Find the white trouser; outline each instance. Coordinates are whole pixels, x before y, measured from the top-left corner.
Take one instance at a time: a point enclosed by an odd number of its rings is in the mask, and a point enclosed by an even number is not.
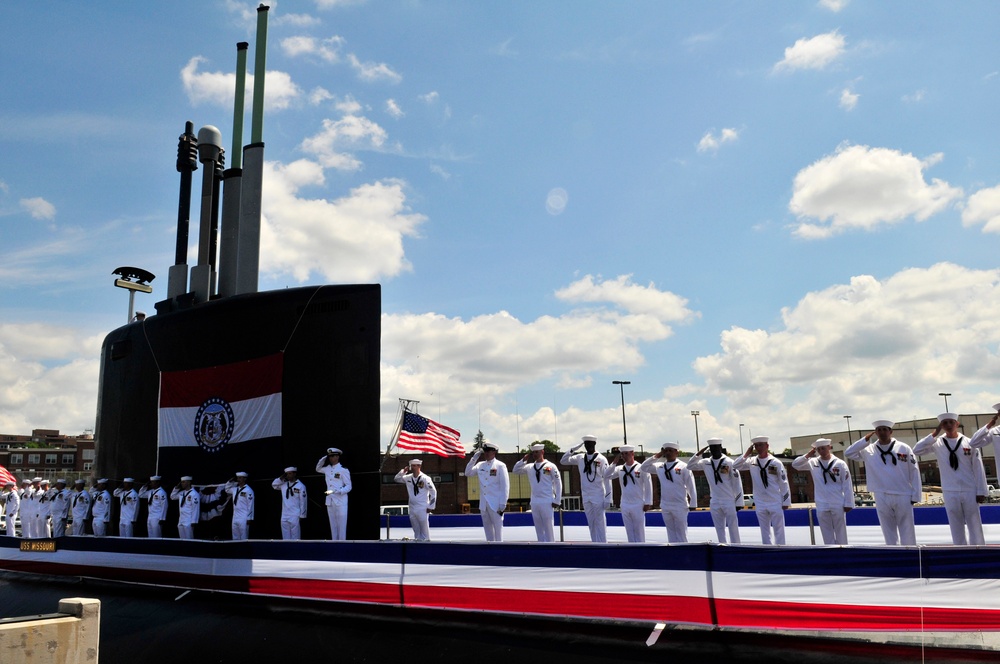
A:
[[[92,524],[94,535],[98,537],[102,537],[106,535],[106,529],[107,523],[102,519],[94,519]]]
[[[346,540],[347,512],[348,512],[347,503],[340,505],[327,505],[327,509],[331,532],[331,540]]]
[[[757,505],[755,510],[757,515],[763,544],[768,545],[774,544],[779,545],[785,545],[784,520],[784,516],[783,511],[780,506],[765,506]]]
[[[232,540],[248,540],[248,522],[234,519],[232,522]]]
[[[629,542],[645,542],[644,524],[645,524],[643,505],[624,505],[620,508],[626,532],[627,538]]]
[[[194,539],[194,533],[193,524],[178,524],[178,531],[180,539]]]
[[[133,537],[133,527],[134,525],[132,521],[120,521],[119,526],[119,537]]]
[[[980,510],[975,493],[970,491],[945,491],[944,496],[944,503],[951,531],[953,543],[957,545],[984,545],[985,542]],[[968,542],[966,538],[966,526],[968,530]]]
[[[688,508],[684,506],[666,505],[661,504],[661,509],[662,517],[666,528],[669,543],[682,543],[687,542],[687,528]]]
[[[606,529],[606,520],[604,503],[604,499],[602,495],[601,502],[584,502],[584,508],[592,542],[607,542]]]
[[[409,508],[409,520],[414,534],[414,538],[419,541],[427,541],[430,539],[429,534],[429,517],[426,507],[420,506],[411,506]]]
[[[721,504],[715,503],[710,503],[710,512],[716,531],[719,543],[726,543],[726,532],[728,527],[729,535],[729,542],[734,543],[740,543],[739,528],[737,518],[737,511],[734,504],[727,501]]]
[[[886,545],[916,545],[913,511],[913,507],[908,494],[889,494],[880,492],[875,494],[876,508]]]
[[[147,536],[150,538],[162,538],[162,533],[161,524],[158,519],[147,519]]]
[[[52,536],[56,538],[60,537],[65,536],[66,532],[66,519],[62,518],[53,518],[52,523],[52,529],[53,531]]]
[[[848,543],[846,524],[846,514],[843,507],[839,505],[835,507],[817,507],[817,514],[819,525],[823,540],[825,545],[847,545]]]
[[[487,504],[481,501],[480,505],[481,517],[485,533],[486,540],[491,542],[495,541],[502,542],[503,521],[503,517]]]
[[[50,518],[48,515],[39,515],[36,524],[36,537],[45,538],[51,538],[52,536]]]
[[[282,517],[280,524],[282,536],[282,540],[297,540],[301,538],[300,521],[298,517]]]
[[[553,515],[554,511],[551,502],[531,501],[530,505],[532,513],[533,524],[536,532],[537,541],[542,542],[553,542],[554,538]]]
[[[85,535],[85,525],[86,523],[84,518],[75,518],[73,524],[72,535],[77,536],[81,536]]]
[[[21,513],[21,526],[22,538],[29,539],[34,537],[34,518],[29,514]]]
[[[15,536],[16,533],[15,528],[15,516],[11,515],[5,515],[6,525],[6,534],[9,536]]]

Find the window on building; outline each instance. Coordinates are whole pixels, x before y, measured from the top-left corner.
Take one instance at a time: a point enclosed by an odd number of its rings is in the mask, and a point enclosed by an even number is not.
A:
[[[41,454],[28,454],[28,465],[35,465],[40,464],[41,458]]]
[[[61,465],[72,465],[76,462],[73,454],[63,453],[62,458]]]
[[[23,454],[19,453],[12,453],[10,456],[10,463],[13,465],[18,465],[23,463]]]
[[[91,449],[83,449],[82,459],[85,461],[93,461],[95,458],[95,450]]]
[[[53,453],[45,454],[45,465],[55,465],[57,458],[57,454]]]
[[[88,471],[92,470],[93,463],[87,462],[83,464],[83,467],[84,471]]]

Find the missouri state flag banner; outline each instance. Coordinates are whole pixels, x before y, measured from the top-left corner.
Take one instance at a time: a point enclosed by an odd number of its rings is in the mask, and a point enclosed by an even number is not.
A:
[[[431,453],[444,457],[465,455],[464,447],[460,441],[460,433],[456,430],[419,415],[406,411],[403,416],[403,420],[398,439],[398,447],[402,450]]]
[[[204,480],[215,481],[219,478],[203,476],[222,474],[226,480],[237,470],[250,470],[240,467],[263,446],[280,440],[282,429],[282,395],[283,353],[277,353],[270,356],[223,365],[183,371],[160,372],[158,439],[158,469],[168,482],[170,473],[189,474],[201,473]]]

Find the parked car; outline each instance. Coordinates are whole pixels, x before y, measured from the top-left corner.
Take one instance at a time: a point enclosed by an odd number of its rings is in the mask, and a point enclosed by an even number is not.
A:
[[[752,493],[748,494],[744,494],[743,498],[744,502],[744,508],[754,508],[755,506],[754,497]]]
[[[408,505],[385,505],[380,507],[380,515],[397,516],[408,515]]]

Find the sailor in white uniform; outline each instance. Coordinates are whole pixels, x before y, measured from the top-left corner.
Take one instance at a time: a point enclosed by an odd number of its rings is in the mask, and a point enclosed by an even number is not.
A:
[[[22,537],[26,539],[34,538],[36,506],[35,500],[35,488],[33,485],[33,480],[25,479],[22,482],[22,488],[20,492],[20,502],[19,515],[21,523]],[[40,482],[40,478],[35,478]]]
[[[592,542],[607,542],[606,529],[606,509],[610,507],[613,499],[612,480],[604,476],[609,466],[607,458],[596,450],[597,438],[592,435],[582,436],[582,442],[565,453],[560,460],[561,465],[576,465],[579,471],[582,501],[587,520]],[[579,451],[585,447],[584,453]]]
[[[846,513],[855,507],[854,492],[849,468],[846,462],[832,455],[832,440],[825,438],[820,438],[812,443],[812,448],[808,454],[797,457],[791,464],[797,470],[810,472],[814,489],[814,498],[818,520],[824,544],[829,545],[847,545]]]
[[[4,504],[6,535],[11,536],[16,536],[16,522],[20,506],[20,495],[15,482],[9,481],[4,484],[2,497]]]
[[[694,478],[686,463],[677,459],[680,448],[679,442],[669,441],[662,444],[660,451],[642,462],[643,473],[656,474],[660,488],[660,507],[669,543],[680,543],[687,542],[688,512],[697,509],[697,493]]]
[[[530,503],[534,528],[538,542],[554,542],[553,511],[560,507],[562,499],[562,481],[560,473],[556,465],[544,459],[544,445],[539,442],[530,446],[529,451],[524,457],[516,462],[511,472],[527,475],[531,489],[531,498]]]
[[[97,479],[93,495],[92,512],[93,520],[92,525],[95,536],[102,537],[107,535],[108,525],[111,519],[112,501],[111,495],[106,488],[108,482],[107,478]]]
[[[52,537],[61,537],[66,535],[67,523],[73,497],[73,492],[67,488],[67,483],[65,479],[57,479],[53,491],[53,495],[51,503],[52,533]]]
[[[636,543],[645,542],[645,513],[652,504],[652,488],[651,473],[643,472],[641,466],[634,458],[634,445],[624,445],[619,448],[619,452],[609,466],[605,474],[606,479],[619,479],[621,489],[620,508],[628,541]]]
[[[139,494],[133,487],[134,479],[130,477],[125,477],[122,482],[122,486],[115,489],[113,493],[116,498],[118,498],[120,506],[119,515],[119,536],[124,537],[134,537],[134,525],[138,517],[139,499]]]
[[[933,453],[937,459],[945,507],[950,527],[953,543],[957,545],[984,545],[985,541],[979,505],[980,500],[985,501],[988,492],[981,450],[972,446],[970,440],[960,433],[957,413],[943,413],[938,416],[939,423],[934,432],[919,440],[913,448],[914,455]]]
[[[55,497],[55,493],[54,489],[50,487],[50,481],[42,478],[37,495],[36,526],[36,536],[42,538],[52,538],[52,532],[51,517],[52,509],[52,501]]]
[[[437,490],[431,478],[422,472],[422,459],[410,459],[407,469],[400,469],[394,478],[394,482],[406,485],[408,504],[408,509],[410,522],[416,541],[429,541],[429,513],[436,508]]]
[[[327,455],[317,462],[316,470],[325,476],[327,486],[325,503],[327,508],[332,540],[345,540],[348,514],[348,495],[352,489],[351,472],[339,463],[343,451],[338,448],[332,447],[327,449]]]
[[[688,461],[688,469],[692,471],[701,471],[705,473],[710,489],[710,511],[719,543],[726,543],[726,534],[728,529],[730,543],[740,543],[740,537],[737,516],[737,505],[743,506],[743,488],[739,473],[731,459],[722,453],[722,438],[710,438],[707,445]],[[706,459],[702,456],[706,450],[710,450],[710,458]]]
[[[297,479],[297,467],[290,466],[284,469],[284,474],[272,481],[272,488],[281,492],[282,508],[280,525],[283,540],[297,540],[301,538],[300,520],[306,518],[308,501],[305,485]]]
[[[878,420],[872,423],[876,431],[867,434],[845,450],[845,458],[864,462],[868,488],[875,496],[876,508],[886,545],[916,545],[913,511],[913,505],[921,501],[921,480],[915,456],[909,446],[896,440],[892,435],[893,422],[888,420]]]
[[[85,483],[83,479],[77,479],[74,483],[74,491],[71,503],[71,511],[73,522],[72,536],[82,536],[86,534],[86,521],[89,515],[92,499],[90,494],[85,488]]]
[[[508,470],[505,464],[496,458],[499,447],[492,442],[484,442],[481,448],[476,449],[466,467],[465,472],[466,477],[477,477],[479,484],[479,509],[487,541],[502,541],[503,521],[503,513],[506,511],[510,488]],[[483,461],[479,461],[480,455],[484,457]]]
[[[149,482],[143,486],[139,492],[139,498],[148,501],[147,520],[147,538],[162,538],[162,526],[166,519],[168,504],[168,496],[165,490],[160,486],[161,476],[154,475],[149,477]]]
[[[198,491],[192,487],[193,476],[182,476],[179,485],[174,487],[170,495],[170,500],[177,500],[179,505],[178,531],[180,539],[194,539],[194,525],[199,522],[201,513],[200,506],[200,496]]]
[[[254,519],[254,493],[251,487],[247,484],[248,476],[246,472],[240,471],[235,474],[235,479],[228,482],[222,486],[216,487],[215,497],[220,496],[222,492],[226,492],[231,497],[233,506],[232,523],[232,540],[247,540],[249,525]]]
[[[783,462],[769,453],[769,436],[757,436],[751,439],[752,446],[733,464],[737,470],[749,472],[752,482],[756,515],[758,519],[763,544],[785,545],[784,524],[784,513],[791,505],[790,489],[785,468]],[[758,456],[750,457],[755,450]]]

